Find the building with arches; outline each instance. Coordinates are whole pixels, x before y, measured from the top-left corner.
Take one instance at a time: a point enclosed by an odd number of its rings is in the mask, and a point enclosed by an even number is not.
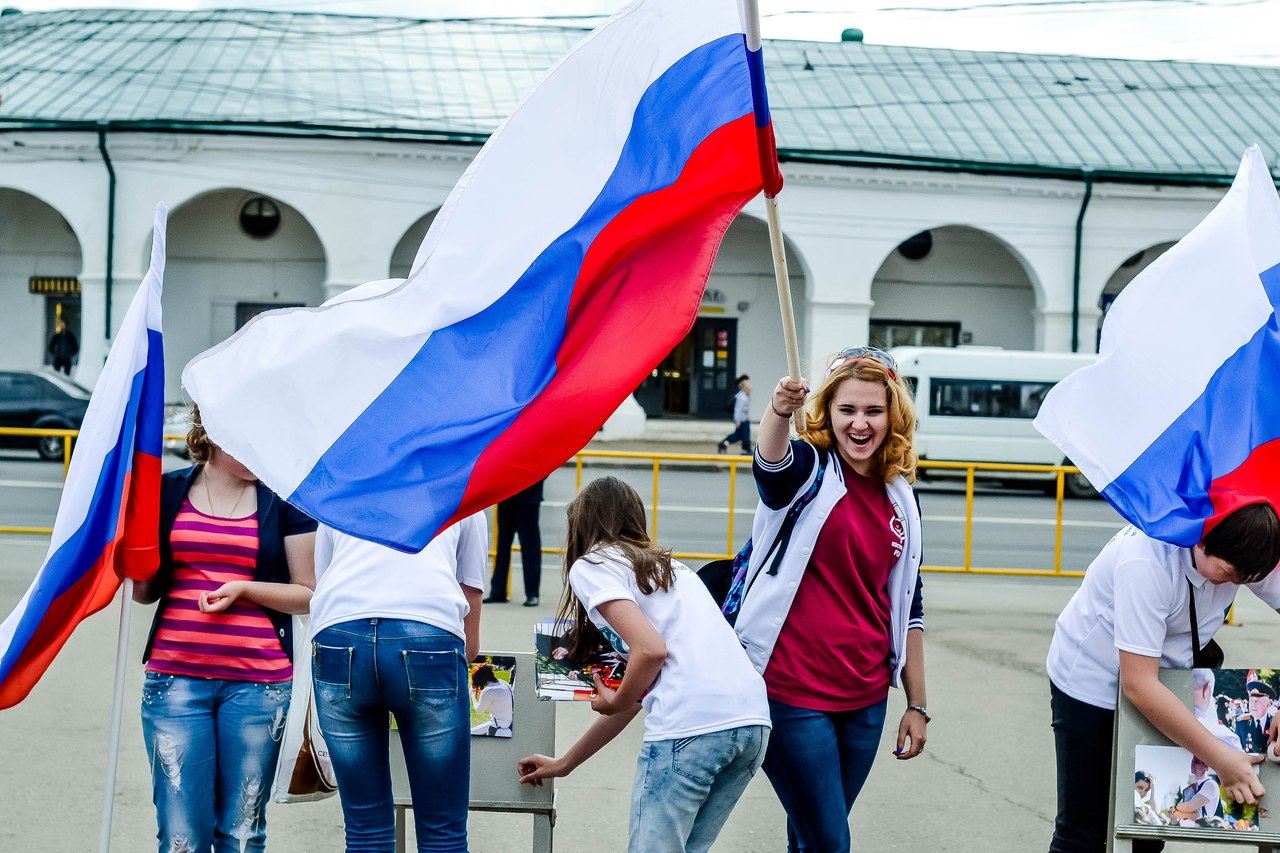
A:
[[[180,400],[180,369],[190,357],[229,336],[255,313],[277,306],[313,305],[365,281],[404,276],[437,211],[486,138],[541,73],[584,35],[581,29],[475,21],[427,21],[254,11],[69,10],[0,16],[0,361],[6,366],[39,365],[54,319],[67,317],[82,339],[78,378],[93,381],[126,305],[145,272],[154,204],[171,208],[164,304],[170,401]],[[764,51],[786,187],[781,198],[791,288],[805,370],[819,376],[829,354],[851,343],[977,345],[1060,351],[1094,351],[1103,312],[1128,281],[1200,220],[1225,191],[1245,146],[1280,139],[1280,111],[1268,95],[1280,69],[969,52],[845,43],[774,41]],[[748,372],[764,390],[785,371],[778,304],[762,204],[756,199],[729,228],[694,328],[634,395],[647,416],[725,419],[735,376]],[[768,394],[757,393],[754,416],[762,414]]]

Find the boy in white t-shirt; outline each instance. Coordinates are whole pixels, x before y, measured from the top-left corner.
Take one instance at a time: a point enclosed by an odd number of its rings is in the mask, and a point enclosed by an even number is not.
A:
[[[765,757],[770,720],[764,683],[699,577],[648,539],[643,504],[638,494],[619,479],[608,477],[593,481],[569,504],[566,557],[567,585],[560,615],[571,623],[567,638],[570,659],[580,660],[608,645],[627,659],[626,674],[615,692],[596,679],[597,696],[591,707],[603,716],[560,758],[530,755],[517,764],[522,783],[537,784],[546,778],[565,776],[619,734],[642,708],[647,711],[644,740],[633,787],[628,849],[633,853],[700,853],[709,849],[737,801]]]
[[[1280,521],[1269,504],[1259,503],[1240,508],[1224,518],[1194,547],[1186,548],[1157,541],[1130,526],[1117,533],[1090,565],[1082,583],[1057,620],[1047,662],[1057,758],[1058,804],[1051,853],[1103,853],[1107,844],[1112,734],[1118,688],[1158,730],[1212,767],[1235,802],[1254,803],[1265,792],[1250,766],[1257,761],[1216,738],[1158,678],[1158,669],[1208,666],[1201,653],[1223,623],[1240,585],[1246,585],[1272,608],[1280,607],[1280,573],[1272,572],[1280,560]],[[1161,841],[1137,840],[1132,847],[1141,853],[1164,849]]]

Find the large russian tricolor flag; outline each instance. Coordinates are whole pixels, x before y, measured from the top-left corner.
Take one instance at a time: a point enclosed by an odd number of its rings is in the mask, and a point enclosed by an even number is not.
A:
[[[580,449],[691,327],[723,234],[743,205],[765,187],[776,193],[779,183],[757,39],[750,50],[736,0],[640,0],[619,12],[559,61],[482,148],[434,219],[406,280],[371,282],[317,308],[290,309],[260,316],[228,341],[191,361],[182,378],[212,438],[285,499],[336,529],[398,548],[417,551],[450,522],[482,509],[542,478]]]
[[[1198,226],[1133,280],[1111,307],[1103,328],[1099,360],[1059,383],[1046,398],[1034,425],[1066,453],[1122,516],[1156,539],[1185,546],[1195,545],[1220,518],[1243,505],[1267,501],[1280,509],[1280,224],[1280,201],[1265,161],[1256,145],[1246,152],[1230,191]]]
[[[123,578],[148,579],[158,567],[159,503],[163,425],[164,373],[161,329],[161,287],[164,265],[165,210],[157,208],[150,269],[131,303],[96,384],[74,450],[45,560],[26,594],[0,626],[0,708],[11,707],[26,697],[80,622],[110,603]]]

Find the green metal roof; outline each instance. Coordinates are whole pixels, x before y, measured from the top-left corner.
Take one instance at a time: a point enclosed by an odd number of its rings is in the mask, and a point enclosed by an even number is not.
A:
[[[66,10],[0,16],[0,128],[75,127],[104,123],[116,129],[189,129],[324,135],[343,134],[478,141],[494,129],[545,69],[584,35],[581,28],[475,20],[421,20],[257,11]],[[1280,140],[1280,69],[1223,65],[944,50],[851,43],[772,41],[766,45],[766,65],[776,132],[783,158],[1070,175],[1089,169],[1103,177],[1197,182],[1228,180],[1247,145]]]

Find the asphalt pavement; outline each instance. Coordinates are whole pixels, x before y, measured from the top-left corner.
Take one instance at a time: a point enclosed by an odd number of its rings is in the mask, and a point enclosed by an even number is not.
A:
[[[905,701],[894,690],[880,754],[851,818],[857,850],[983,853],[1045,850],[1054,810],[1053,750],[1043,663],[1056,615],[1077,586],[1073,579],[933,575],[926,577],[928,703],[935,718],[924,755],[907,763],[893,760],[892,741]],[[87,620],[28,699],[0,715],[0,850],[82,852],[96,849],[102,797],[112,672],[119,604]],[[642,728],[637,724],[558,786],[557,850],[568,853],[624,850],[630,786]],[[133,609],[113,851],[154,850],[154,819],[138,714],[142,673],[139,659],[152,608]],[[981,494],[976,513],[986,520],[976,529],[974,553],[985,564],[1044,568],[1052,543],[1052,500],[1005,490]],[[728,490],[723,470],[663,473],[658,537],[677,549],[724,548]],[[270,807],[268,848],[276,853],[312,853],[342,849],[341,813],[336,798],[318,803]],[[10,459],[0,460],[0,523],[48,523],[56,502],[56,485],[60,467]],[[785,849],[784,815],[764,777],[754,780],[714,849],[746,853]],[[541,609],[488,605],[481,616],[483,650],[528,650],[532,623],[553,611],[560,590],[558,562],[546,557]],[[947,486],[922,491],[928,537],[925,557],[932,563],[957,560],[964,544],[956,519],[964,501]],[[0,615],[8,612],[24,592],[48,544],[40,537],[0,536]],[[1219,634],[1231,660],[1257,659],[1257,647],[1275,648],[1276,615],[1245,593],[1237,610],[1243,623]],[[1119,525],[1104,505],[1094,502],[1069,502],[1068,566],[1083,568],[1089,556]],[[533,821],[523,816],[472,814],[471,849],[477,853],[529,850]],[[573,470],[564,468],[549,481],[543,527],[549,542],[559,536],[561,506],[573,493]],[[564,748],[591,723],[590,708],[575,704],[558,707],[557,741]],[[750,521],[751,489],[738,488],[739,541]],[[650,470],[614,469],[631,482],[652,489]]]

